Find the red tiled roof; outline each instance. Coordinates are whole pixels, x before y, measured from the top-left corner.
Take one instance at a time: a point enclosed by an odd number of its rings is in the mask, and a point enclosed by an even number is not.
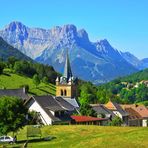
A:
[[[134,109],[144,118],[148,118],[148,110],[145,106],[141,105],[137,107],[132,108]]]
[[[133,109],[139,114],[141,114],[139,115],[143,118],[148,118],[148,109],[143,105],[138,105],[132,104],[130,105],[122,105],[122,106],[124,109],[128,108],[132,108]]]
[[[81,122],[94,121],[99,121],[106,120],[102,118],[98,118],[89,116],[76,116],[72,115],[71,118],[73,119],[77,122]]]
[[[132,108],[125,108],[125,111],[129,113],[129,119],[132,120],[138,119],[142,119],[142,116],[136,111]]]

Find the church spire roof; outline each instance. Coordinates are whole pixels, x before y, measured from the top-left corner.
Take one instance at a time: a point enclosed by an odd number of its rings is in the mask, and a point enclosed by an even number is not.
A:
[[[70,63],[68,53],[68,49],[66,55],[66,60],[64,68],[64,73],[63,77],[67,78],[67,82],[71,76],[72,78],[72,73]]]

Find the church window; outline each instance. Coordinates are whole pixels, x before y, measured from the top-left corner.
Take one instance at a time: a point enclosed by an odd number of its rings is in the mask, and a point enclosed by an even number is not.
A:
[[[64,96],[67,96],[67,92],[68,91],[64,90]]]
[[[61,96],[63,96],[63,90],[61,90]]]

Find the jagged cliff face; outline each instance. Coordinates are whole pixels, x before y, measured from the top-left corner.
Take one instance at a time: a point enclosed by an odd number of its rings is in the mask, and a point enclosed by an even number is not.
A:
[[[74,75],[79,77],[82,79],[91,81],[95,83],[101,83],[106,82],[120,76],[126,75],[136,71],[137,69],[122,56],[122,54],[112,47],[107,40],[98,41],[94,43],[90,41],[87,32],[83,29],[79,30],[73,25],[65,25],[62,27],[57,26],[49,30],[42,29],[38,28],[31,28],[27,27],[19,22],[13,22],[0,31],[0,36],[4,38],[7,42],[17,48],[22,52],[32,58],[42,63],[52,65],[58,72],[63,72],[64,62],[65,62],[66,50],[69,49],[69,53],[72,69]]]

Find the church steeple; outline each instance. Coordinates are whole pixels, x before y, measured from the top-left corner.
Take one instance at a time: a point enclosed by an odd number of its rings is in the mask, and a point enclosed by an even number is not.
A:
[[[64,72],[63,77],[65,77],[67,79],[67,83],[71,77],[72,79],[72,73],[70,63],[68,53],[68,49],[66,55],[66,60],[64,68]]]
[[[70,62],[68,54],[68,50],[67,49],[66,55],[66,59],[65,63],[63,76],[60,76],[62,77],[56,79],[56,96],[60,96],[70,98],[75,98],[76,96],[76,86],[75,81],[73,77],[71,69]]]

